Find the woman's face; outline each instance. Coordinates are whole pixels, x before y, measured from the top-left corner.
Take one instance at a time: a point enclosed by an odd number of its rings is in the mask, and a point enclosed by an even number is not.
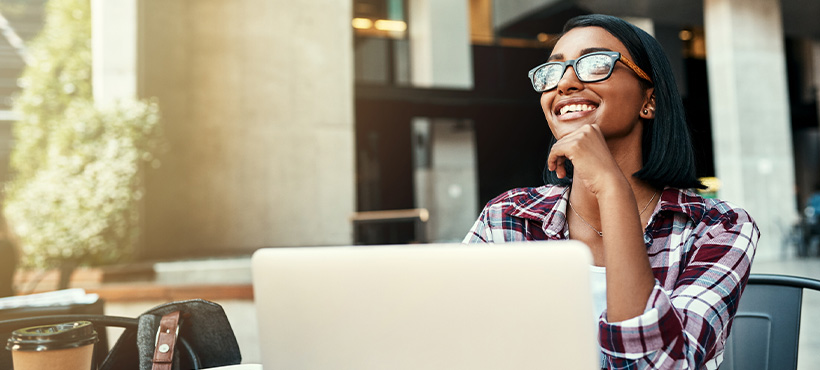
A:
[[[641,86],[641,81],[634,71],[621,62],[616,62],[611,76],[606,80],[590,83],[580,82],[571,66],[567,68],[558,85],[555,89],[542,93],[541,106],[554,136],[559,139],[585,125],[598,123],[606,140],[636,135],[640,138],[642,126],[640,114],[652,93],[652,89],[646,90]],[[562,61],[571,60],[594,51],[617,51],[630,60],[634,60],[620,41],[601,27],[579,27],[569,31],[557,42],[548,61]]]

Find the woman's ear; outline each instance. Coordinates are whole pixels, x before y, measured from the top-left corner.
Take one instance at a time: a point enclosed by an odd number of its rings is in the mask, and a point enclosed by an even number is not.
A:
[[[640,117],[644,119],[654,119],[655,117],[656,101],[654,93],[654,88],[648,88],[645,93],[645,98],[640,111]]]

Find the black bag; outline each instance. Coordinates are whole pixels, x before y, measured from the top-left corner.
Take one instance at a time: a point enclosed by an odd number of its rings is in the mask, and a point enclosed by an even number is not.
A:
[[[241,360],[241,353],[232,328],[221,306],[215,303],[199,299],[164,304],[153,308],[135,318],[100,315],[53,315],[0,321],[0,333],[9,333],[14,330],[26,327],[76,321],[91,321],[98,332],[104,331],[107,326],[121,327],[126,329],[102,362],[96,357],[93,362],[98,370],[151,370],[158,336],[158,330],[162,317],[176,311],[180,312],[180,324],[173,356],[173,369],[198,369],[239,364]],[[3,350],[0,356],[0,368],[11,368],[11,352]]]

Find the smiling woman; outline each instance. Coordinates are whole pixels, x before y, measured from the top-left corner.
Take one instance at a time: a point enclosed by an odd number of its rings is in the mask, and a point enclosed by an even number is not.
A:
[[[590,273],[599,320],[599,338],[602,368],[675,368],[718,369],[739,299],[746,283],[760,232],[748,212],[716,199],[704,199],[691,190],[702,186],[695,176],[694,157],[681,102],[668,61],[656,39],[622,19],[598,14],[571,18],[546,62],[528,71],[533,88],[541,94],[540,104],[554,138],[545,170],[546,186],[511,190],[489,201],[464,242],[493,242],[574,239],[586,243],[594,258]]]

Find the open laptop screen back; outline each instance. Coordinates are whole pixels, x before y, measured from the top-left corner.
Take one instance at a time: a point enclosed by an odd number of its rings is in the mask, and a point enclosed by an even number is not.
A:
[[[590,253],[582,243],[568,242],[512,243],[486,246],[447,244],[396,246],[364,246],[261,249],[254,254],[252,262],[255,301],[259,324],[261,353],[264,369],[570,369],[592,369],[598,366],[589,282]]]

